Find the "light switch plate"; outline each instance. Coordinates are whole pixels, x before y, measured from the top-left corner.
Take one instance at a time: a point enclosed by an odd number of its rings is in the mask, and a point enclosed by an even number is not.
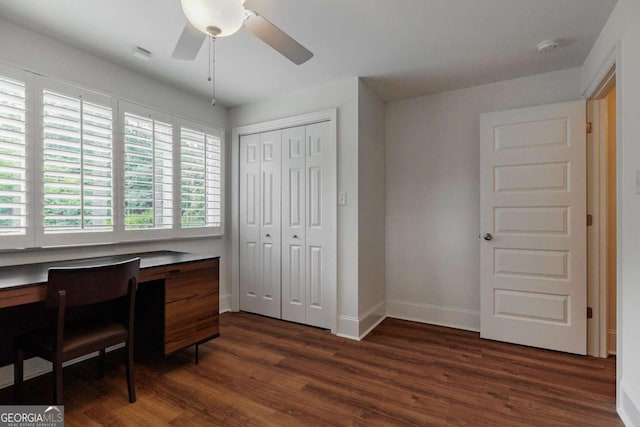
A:
[[[338,203],[341,206],[346,206],[347,204],[347,193],[345,192],[339,192]]]

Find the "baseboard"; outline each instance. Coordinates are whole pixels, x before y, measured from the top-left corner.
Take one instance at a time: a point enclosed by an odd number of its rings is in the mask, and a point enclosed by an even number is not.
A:
[[[338,316],[338,322],[337,335],[346,338],[354,340],[361,340],[387,317],[461,329],[478,332],[480,328],[480,313],[477,311],[451,307],[438,306],[425,304],[418,304],[399,301],[382,301],[359,317],[344,315]]]
[[[387,317],[419,322],[454,328],[472,331],[479,332],[480,328],[480,315],[479,311],[464,309],[461,308],[412,303],[400,301],[387,301],[386,304]]]
[[[386,318],[386,305],[385,301],[381,301],[359,317],[344,315],[338,316],[338,325],[336,335],[341,337],[359,341],[365,337],[380,323]]]
[[[232,311],[232,298],[231,294],[223,294],[225,295],[220,295],[219,300],[219,313],[229,312]]]
[[[359,319],[354,316],[343,315],[339,315],[337,325],[337,331],[336,335],[345,338],[353,340],[360,340],[359,335]]]
[[[52,371],[52,364],[49,362],[40,358],[35,357],[24,361],[24,379],[28,380]],[[13,385],[13,366],[11,365],[0,368],[0,389],[2,389]],[[63,363],[64,367],[72,365],[98,356],[98,351]],[[119,348],[124,347],[124,343],[106,348],[106,352],[110,352]]]
[[[383,300],[368,310],[364,314],[359,317],[359,339],[361,340],[365,337],[377,326],[386,318],[386,302]]]
[[[625,426],[630,427],[640,427],[640,397],[631,390],[625,387],[625,383],[623,378],[620,385],[620,395],[618,398],[618,406],[617,411]]]

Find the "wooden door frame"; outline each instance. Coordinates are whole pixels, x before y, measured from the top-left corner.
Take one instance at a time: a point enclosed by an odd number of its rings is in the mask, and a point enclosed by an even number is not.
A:
[[[588,160],[588,173],[590,178],[590,184],[587,189],[588,193],[588,199],[594,201],[588,208],[588,213],[593,217],[593,223],[588,232],[587,260],[589,269],[588,282],[588,301],[593,310],[593,318],[589,320],[587,326],[588,346],[588,355],[603,358],[608,357],[608,335],[607,318],[608,310],[606,246],[608,237],[607,224],[607,167],[608,151],[606,143],[608,137],[607,130],[609,125],[607,107],[603,102],[595,102],[603,100],[616,85],[616,70],[614,61],[607,71],[601,78],[588,97],[587,108],[587,120],[592,123],[592,133],[587,135],[588,153],[593,157]]]
[[[331,182],[331,197],[329,202],[331,206],[333,229],[330,247],[334,251],[329,261],[329,271],[327,271],[331,288],[330,293],[333,297],[330,303],[331,322],[330,327],[332,333],[337,334],[337,309],[338,305],[337,278],[337,231],[338,227],[337,214],[337,109],[330,109],[321,111],[232,128],[231,149],[231,193],[232,197],[231,210],[231,266],[232,272],[231,307],[232,311],[239,311],[240,244],[240,226],[239,222],[240,204],[240,187],[239,183],[240,171],[240,157],[239,142],[241,136],[287,128],[308,125],[326,121],[330,122],[330,145],[332,153]]]

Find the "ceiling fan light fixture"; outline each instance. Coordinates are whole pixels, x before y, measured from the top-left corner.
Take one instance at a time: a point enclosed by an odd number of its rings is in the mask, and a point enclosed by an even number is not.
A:
[[[219,37],[223,37],[231,35],[238,31],[243,25],[245,18],[245,11],[242,0],[181,0],[182,9],[189,22],[202,33]],[[219,34],[211,34],[211,28],[216,28],[220,30]]]

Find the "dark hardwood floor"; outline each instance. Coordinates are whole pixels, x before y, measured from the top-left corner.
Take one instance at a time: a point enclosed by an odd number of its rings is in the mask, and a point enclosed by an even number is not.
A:
[[[128,404],[122,351],[109,354],[105,379],[95,380],[97,360],[91,360],[64,369],[66,426],[119,425],[233,426],[238,425],[303,426],[342,425],[419,425],[536,426],[567,425],[620,426],[621,422],[615,413],[615,360],[583,357],[482,340],[475,333],[391,319],[386,320],[362,342],[346,340],[317,329],[243,313],[229,313],[221,315],[221,337],[200,347],[200,365],[193,365],[193,350],[186,350],[168,358],[146,358],[137,363],[137,403]],[[25,392],[30,402],[46,403],[50,395],[50,376],[45,376],[25,383]],[[10,390],[1,390],[0,403],[10,401]]]

